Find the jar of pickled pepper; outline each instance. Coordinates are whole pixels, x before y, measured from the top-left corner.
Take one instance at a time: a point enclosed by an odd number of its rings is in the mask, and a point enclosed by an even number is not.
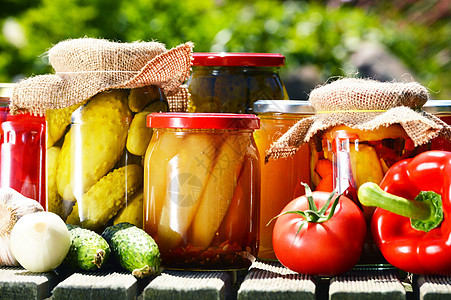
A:
[[[249,268],[252,258],[257,255],[258,245],[258,230],[260,190],[260,169],[258,152],[253,136],[254,130],[259,128],[259,119],[254,115],[243,114],[169,113],[152,113],[147,118],[147,125],[155,131],[147,150],[144,162],[144,228],[155,240],[159,247],[165,268],[224,270]]]
[[[1,140],[0,169],[0,187],[11,187],[25,196],[37,200],[44,207],[46,207],[45,163],[45,121],[43,117],[35,116],[28,113],[24,114],[11,115],[9,112],[9,100],[11,96],[15,85],[13,84],[0,84],[0,120],[1,128],[0,132]]]
[[[285,65],[285,56],[274,53],[193,53],[193,64],[191,77],[188,81],[188,87],[190,94],[188,112],[244,113],[252,113],[254,102],[261,99],[288,99],[288,95],[284,85],[279,75],[279,69]]]
[[[274,222],[268,223],[273,217],[279,214],[286,205],[293,199],[304,194],[304,189],[301,182],[310,184],[309,160],[310,156],[310,150],[308,144],[303,144],[293,156],[276,160],[271,160],[266,163],[261,159],[261,194],[260,217],[260,243],[258,257],[262,259],[276,259],[272,245],[272,238]],[[314,111],[308,101],[260,100],[254,103],[254,112],[258,115],[261,120],[261,128],[255,131],[254,136],[261,157],[265,157],[265,151],[280,137],[301,119],[314,115]]]
[[[430,149],[432,141],[437,137],[451,137],[451,128],[435,117],[421,110],[428,98],[428,90],[416,82],[381,82],[367,79],[351,78],[343,78],[316,88],[310,93],[309,100],[315,111],[315,116],[301,120],[271,146],[266,155],[267,159],[290,156],[301,144],[308,143],[310,148],[310,177],[312,190],[335,191],[353,200],[362,210],[367,222],[367,237],[363,250],[360,263],[367,264],[374,264],[384,263],[384,259],[373,242],[369,226],[374,208],[363,206],[358,199],[358,189],[365,182],[380,183],[388,169],[398,161],[415,156]]]

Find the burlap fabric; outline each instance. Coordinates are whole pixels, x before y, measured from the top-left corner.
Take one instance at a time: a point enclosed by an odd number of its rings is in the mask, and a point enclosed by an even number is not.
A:
[[[125,43],[113,42],[101,39],[83,38],[63,41],[51,48],[48,53],[50,63],[55,70],[55,74],[35,76],[17,83],[11,98],[10,109],[13,114],[20,112],[30,112],[34,114],[44,115],[47,109],[57,109],[66,107],[85,101],[100,92],[110,89],[122,89],[135,88],[150,85],[157,85],[162,89],[168,98],[170,111],[186,111],[188,98],[187,88],[181,84],[188,78],[192,60],[192,52],[193,44],[189,42],[169,50],[162,44],[157,42],[141,42]]]
[[[429,98],[427,89],[418,83],[412,82],[408,83],[382,82],[367,79],[345,78],[319,87],[313,90],[309,97],[310,103],[316,111],[315,116],[301,120],[291,128],[267,150],[265,161],[293,155],[302,144],[308,142],[315,136],[337,125],[344,125],[361,130],[373,130],[383,126],[389,126],[393,124],[400,124],[417,147],[440,135],[451,140],[451,127],[437,117],[420,110]]]

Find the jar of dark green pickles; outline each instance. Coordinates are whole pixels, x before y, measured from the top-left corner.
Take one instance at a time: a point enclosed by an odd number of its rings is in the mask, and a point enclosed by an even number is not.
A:
[[[253,103],[258,100],[263,99],[273,100],[278,99],[288,100],[288,96],[284,85],[279,75],[279,69],[285,65],[285,56],[275,53],[193,53],[193,62],[192,73],[188,82],[188,86],[190,94],[190,99],[188,108],[189,112],[241,113],[253,113]]]

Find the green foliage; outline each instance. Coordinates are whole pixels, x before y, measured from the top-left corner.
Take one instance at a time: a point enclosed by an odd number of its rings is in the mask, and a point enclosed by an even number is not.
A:
[[[52,72],[45,57],[45,53],[51,46],[64,39],[88,36],[119,41],[152,40],[160,41],[170,48],[187,41],[193,41],[197,52],[218,51],[245,52],[278,52],[287,56],[287,65],[283,71],[302,65],[317,65],[324,81],[333,76],[340,76],[355,72],[348,64],[350,56],[361,42],[370,41],[382,43],[406,64],[420,82],[430,88],[436,98],[451,98],[451,82],[450,51],[451,21],[446,18],[430,24],[421,24],[405,20],[407,8],[402,11],[395,9],[384,1],[380,1],[379,8],[361,8],[349,5],[333,7],[314,1],[275,1],[191,0],[140,0],[130,1],[108,0],[5,0],[9,5],[0,14],[0,28],[19,28],[11,37],[5,34],[0,36],[0,81],[5,82],[28,76]]]

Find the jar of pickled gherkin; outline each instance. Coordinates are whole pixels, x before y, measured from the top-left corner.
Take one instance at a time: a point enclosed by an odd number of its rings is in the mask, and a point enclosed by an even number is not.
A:
[[[47,131],[47,193],[48,210],[59,214],[67,223],[81,226],[99,232],[109,225],[124,222],[129,222],[141,228],[143,223],[142,203],[143,169],[142,161],[153,132],[146,125],[146,114],[157,111],[168,111],[168,102],[157,86],[148,86],[133,89],[115,89],[102,92],[84,102],[61,109],[51,109],[46,111]]]
[[[274,222],[268,223],[274,217],[279,214],[282,210],[292,199],[304,194],[304,189],[301,182],[310,184],[309,160],[310,156],[309,146],[304,143],[293,156],[269,161],[266,163],[261,158],[261,194],[260,217],[260,242],[258,258],[265,259],[276,259],[272,245],[272,237]],[[271,145],[274,142],[300,120],[314,115],[314,111],[308,101],[260,100],[254,103],[254,111],[259,117],[261,121],[261,127],[253,133],[261,157],[265,157],[265,152]]]
[[[428,100],[422,108],[426,112],[427,112],[436,116],[449,125],[451,125],[451,100]],[[431,150],[442,150],[451,151],[451,142],[443,137],[437,137],[431,141]]]
[[[188,81],[188,88],[190,93],[190,97],[188,105],[188,112],[195,112],[238,113],[252,113],[254,102],[261,99],[288,99],[287,91],[279,75],[279,69],[285,65],[285,56],[274,53],[193,53],[193,64],[191,77]]]
[[[29,113],[10,115],[9,110],[10,98],[13,92],[15,84],[0,84],[0,134],[1,140],[0,145],[1,149],[0,160],[0,187],[11,187],[25,196],[36,200],[44,207],[46,207],[45,168],[45,121],[43,117],[36,116]]]
[[[258,230],[260,190],[260,173],[259,156],[253,136],[254,130],[259,128],[259,119],[254,115],[243,114],[173,113],[152,113],[147,118],[147,125],[155,131],[146,153],[144,163],[144,228],[155,240],[159,247],[163,264],[166,268],[224,270],[248,268],[258,249]]]

